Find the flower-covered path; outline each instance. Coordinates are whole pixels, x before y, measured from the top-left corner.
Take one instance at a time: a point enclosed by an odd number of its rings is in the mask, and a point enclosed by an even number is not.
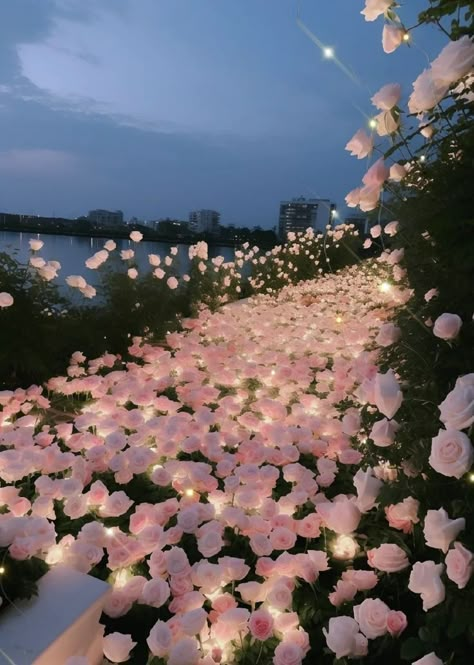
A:
[[[395,473],[384,461],[384,448],[393,442],[398,425],[392,420],[403,398],[394,373],[380,373],[377,363],[381,349],[397,339],[396,327],[388,320],[410,295],[376,265],[365,264],[282,290],[278,296],[257,298],[185,321],[186,332],[167,336],[167,348],[134,341],[131,351],[136,361],[125,364],[112,355],[89,361],[74,353],[68,375],[49,381],[50,399],[63,395],[81,407],[76,416],[60,423],[50,413],[48,400],[37,388],[2,393],[0,472],[1,480],[0,545],[14,562],[43,560],[50,566],[66,564],[109,581],[113,589],[105,608],[105,655],[113,662],[129,662],[207,665],[230,662],[293,665],[305,662],[333,662],[333,657],[360,657],[369,652],[373,639],[396,640],[407,624],[393,593],[390,605],[379,599],[378,586],[386,574],[406,570],[410,565],[400,535],[418,521],[415,499],[384,512],[377,509],[377,497]],[[382,545],[377,525],[382,522],[385,536]]]

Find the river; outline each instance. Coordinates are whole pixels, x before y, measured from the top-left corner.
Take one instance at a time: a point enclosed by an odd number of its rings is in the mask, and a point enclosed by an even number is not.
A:
[[[48,260],[58,260],[62,265],[57,281],[62,286],[67,275],[81,275],[93,286],[97,281],[97,271],[89,269],[85,266],[85,261],[95,253],[103,248],[106,239],[101,238],[6,231],[0,231],[0,252],[5,252],[16,257],[22,262],[27,262],[31,254],[29,239],[41,239],[45,244],[36,255]],[[189,266],[188,250],[190,245],[185,245],[147,241],[136,243],[128,239],[116,239],[117,248],[113,254],[125,249],[133,249],[135,253],[135,261],[138,271],[150,270],[148,259],[148,254],[158,254],[162,259],[167,255],[172,246],[178,247],[178,254],[173,260],[173,270],[179,274],[184,274]],[[234,251],[231,247],[209,246],[209,257],[223,255],[227,262],[234,259]]]

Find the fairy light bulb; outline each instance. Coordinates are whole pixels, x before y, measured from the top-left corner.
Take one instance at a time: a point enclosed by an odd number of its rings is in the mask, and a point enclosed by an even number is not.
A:
[[[0,566],[0,575],[4,575],[6,571],[4,567],[2,566]]]
[[[474,483],[474,473],[470,473],[468,477],[469,482]]]
[[[335,52],[334,54],[334,49],[331,47],[324,47],[323,50],[323,54],[324,58],[329,59],[330,59],[334,58]]]
[[[193,497],[195,493],[193,489],[191,488],[189,488],[184,491],[185,496],[189,497]]]
[[[342,323],[343,320],[342,317],[338,316],[336,318],[336,323]]]
[[[114,528],[112,527],[108,527],[104,529],[106,530],[105,531],[106,535],[110,537],[111,536],[114,534]]]
[[[349,535],[339,535],[333,543],[332,542],[331,548],[334,558],[342,560],[349,560],[354,558],[358,551],[359,547],[357,541]]]
[[[372,129],[376,129],[377,127],[377,121],[373,118],[371,118],[368,123],[369,127]]]
[[[405,32],[402,38],[404,42],[409,42],[410,40],[410,36],[409,32]]]
[[[381,292],[386,293],[390,291],[391,286],[387,281],[386,283],[385,281],[380,284],[379,289]]]

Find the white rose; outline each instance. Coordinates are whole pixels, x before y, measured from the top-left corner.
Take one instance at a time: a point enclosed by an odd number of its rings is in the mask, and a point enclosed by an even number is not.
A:
[[[428,510],[424,522],[424,534],[426,543],[429,547],[442,550],[446,554],[452,541],[456,538],[460,531],[465,528],[465,519],[461,518],[454,520],[450,519],[447,512],[442,508],[438,510]]]
[[[448,429],[460,430],[468,428],[474,421],[474,380],[468,379],[474,375],[468,375],[468,377],[462,377],[456,383],[455,387],[446,397],[439,407],[440,413],[440,419]]]
[[[379,599],[368,598],[358,605],[353,608],[355,620],[358,622],[361,631],[368,639],[374,639],[387,633],[387,619],[390,609],[384,602]]]
[[[416,562],[413,566],[410,576],[408,587],[410,591],[420,594],[423,602],[423,610],[427,611],[445,600],[445,586],[441,580],[440,576],[444,569],[444,564],[436,564],[432,561],[426,561],[424,562]]]
[[[443,475],[450,477],[461,478],[471,468],[474,458],[474,449],[469,438],[464,433],[454,430],[440,430],[437,436],[432,439],[432,445],[429,463],[434,470]]]
[[[438,83],[445,85],[449,85],[457,81],[469,73],[474,64],[474,45],[469,36],[465,35],[459,40],[449,42],[443,49],[439,55],[433,62],[431,66],[433,78]]]

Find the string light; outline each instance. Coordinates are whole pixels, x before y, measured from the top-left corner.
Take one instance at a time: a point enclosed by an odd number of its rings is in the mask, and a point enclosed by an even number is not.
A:
[[[410,41],[410,36],[409,32],[405,32],[403,35],[403,41],[407,42]]]
[[[114,528],[112,527],[107,527],[105,530],[107,536],[112,536],[114,532]]]
[[[324,47],[323,50],[323,54],[324,58],[329,59],[330,59],[334,58],[335,52],[334,54],[334,49],[331,47]]]
[[[420,159],[420,162],[425,162],[426,160],[426,159],[425,155],[421,155],[419,159]]]
[[[6,572],[4,567],[2,565],[0,568],[0,575],[2,575]]]
[[[185,496],[190,497],[194,496],[195,491],[191,488],[189,488],[184,491]]]
[[[472,474],[469,474],[468,479],[470,482],[474,483],[474,473],[470,473]]]
[[[383,281],[379,286],[379,290],[382,292],[386,293],[390,291],[391,285],[387,282]]]
[[[331,549],[335,558],[345,560],[353,559],[357,553],[359,547],[357,541],[349,535],[339,535],[336,540],[332,544]]]
[[[373,118],[371,118],[368,123],[369,127],[372,129],[376,129],[377,127],[377,121]]]
[[[343,320],[342,317],[338,316],[336,318],[336,323],[342,323]]]

